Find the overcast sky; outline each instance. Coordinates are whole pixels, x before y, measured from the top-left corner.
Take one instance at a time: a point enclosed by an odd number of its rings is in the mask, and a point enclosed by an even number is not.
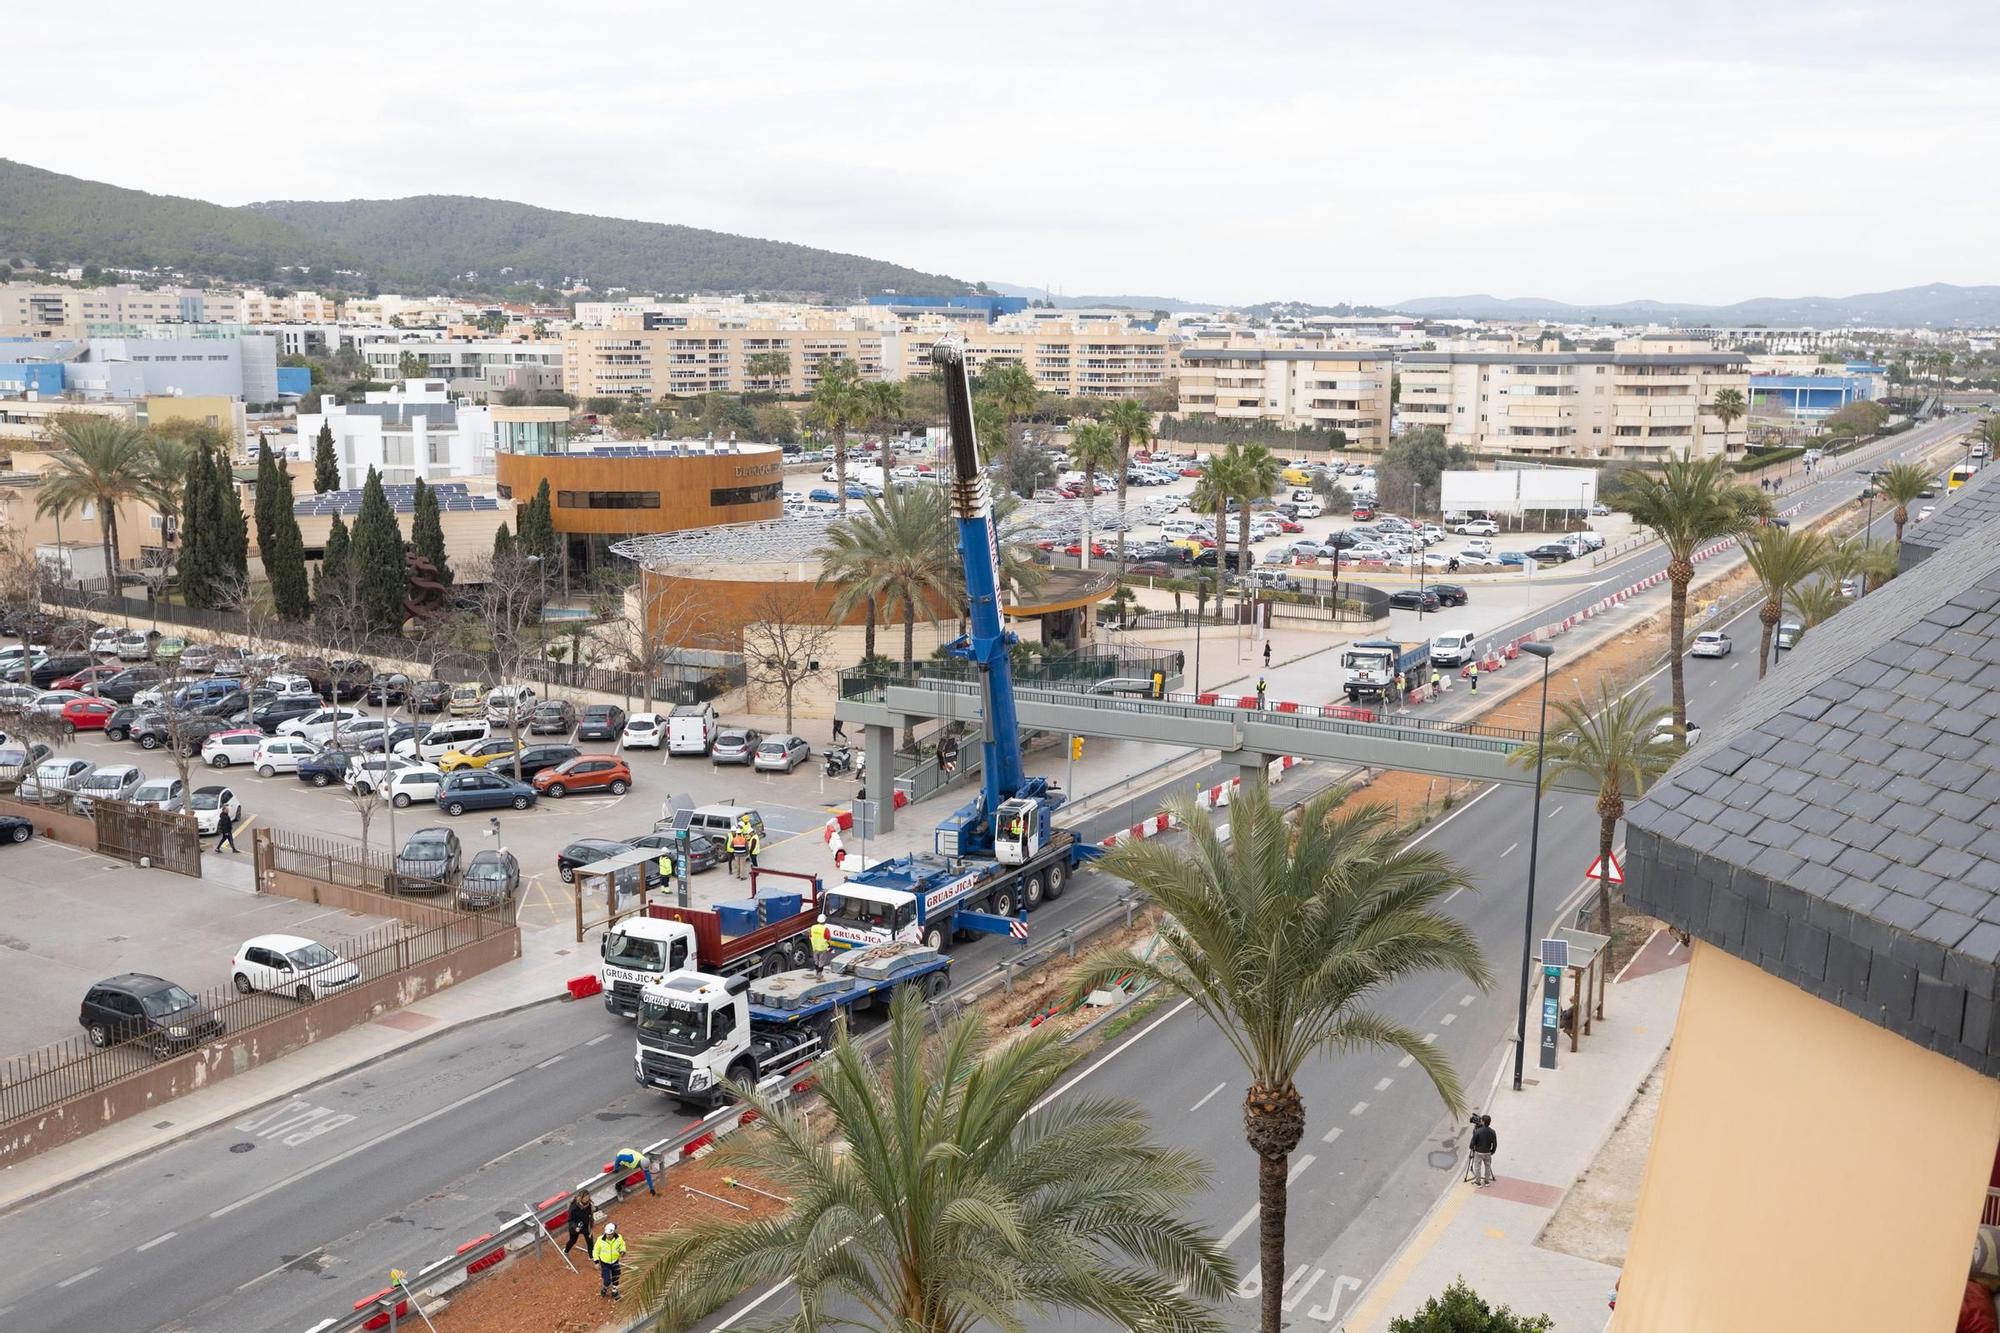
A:
[[[1708,302],[2000,280],[1993,219],[2000,216],[2000,6],[1908,3],[1398,4],[1217,3],[731,4],[561,2],[300,7],[219,0],[171,6],[111,2],[77,9],[39,4],[8,15],[15,78],[0,80],[1,153],[68,174],[225,203],[460,193],[798,241],[973,279],[1237,304],[1270,299],[1373,302],[1475,292],[1596,302],[1640,297]]]

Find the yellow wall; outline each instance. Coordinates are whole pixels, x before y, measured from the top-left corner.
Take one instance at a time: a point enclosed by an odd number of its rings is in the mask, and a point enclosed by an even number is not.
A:
[[[1695,945],[1617,1306],[1616,1333],[1690,1333],[1697,1330],[1940,1331],[1953,1328],[2000,1129],[2000,1084],[1833,1006],[1709,945]]]
[[[146,399],[144,417],[146,424],[156,424],[171,420],[191,420],[216,426],[227,434],[233,447],[241,444],[245,436],[245,418],[243,405],[235,399],[219,396],[153,396]]]

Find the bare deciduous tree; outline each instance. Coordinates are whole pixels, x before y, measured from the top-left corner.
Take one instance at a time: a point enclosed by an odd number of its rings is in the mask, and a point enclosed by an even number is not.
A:
[[[752,601],[742,635],[747,680],[755,684],[779,690],[783,695],[786,731],[791,731],[794,724],[794,698],[797,687],[819,669],[819,659],[833,639],[834,629],[806,589],[789,585],[770,585]]]

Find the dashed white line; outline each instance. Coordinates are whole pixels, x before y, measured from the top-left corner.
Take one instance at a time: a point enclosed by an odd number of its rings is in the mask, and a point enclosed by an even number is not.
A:
[[[1433,1032],[1425,1034],[1422,1041],[1427,1045],[1435,1044],[1438,1034]]]
[[[1383,1077],[1376,1082],[1375,1087],[1375,1092],[1380,1093],[1386,1091],[1394,1082],[1394,1077]]]
[[[1226,1088],[1227,1084],[1222,1082],[1187,1109],[1191,1113],[1198,1110],[1210,1100]]]
[[[1551,817],[1561,814],[1565,806],[1559,805],[1550,810]]]
[[[162,1244],[178,1235],[178,1231],[170,1231],[136,1247],[136,1252],[144,1252]]]
[[[608,1040],[614,1034],[608,1033],[604,1033],[585,1042],[585,1046],[594,1046]]]
[[[564,1055],[558,1054],[547,1059],[535,1065],[534,1069],[539,1070],[548,1068],[564,1059]]]
[[[1475,1001],[1475,996],[1468,994],[1461,997],[1458,1003],[1461,1008],[1470,1006]]]
[[[1516,842],[1511,844],[1501,854],[1503,858],[1509,855],[1520,845]]]
[[[1328,1129],[1322,1136],[1322,1143],[1331,1143],[1338,1139],[1343,1132],[1341,1127],[1336,1126]]]
[[[1288,1186],[1297,1180],[1300,1174],[1316,1160],[1315,1156],[1308,1153],[1300,1156],[1293,1164],[1288,1173],[1287,1182]]]
[[[72,1285],[92,1276],[101,1271],[101,1265],[89,1268],[73,1275],[56,1284],[57,1289],[64,1289]]]
[[[1365,1101],[1359,1101],[1350,1109],[1349,1116],[1358,1116],[1364,1113],[1369,1107],[1369,1103]]]
[[[1453,1023],[1458,1015],[1454,1012],[1448,1012],[1439,1019],[1441,1025],[1447,1026]]]
[[[1220,1246],[1225,1249],[1231,1245],[1244,1233],[1259,1214],[1259,1207],[1253,1205],[1220,1239]]]
[[[1397,1069],[1407,1069],[1414,1063],[1415,1055],[1406,1053],[1397,1063]]]

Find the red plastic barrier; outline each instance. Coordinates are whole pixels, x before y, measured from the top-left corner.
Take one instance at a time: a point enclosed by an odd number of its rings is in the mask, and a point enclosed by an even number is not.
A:
[[[682,1147],[681,1152],[682,1157],[692,1157],[701,1149],[714,1145],[717,1136],[712,1132],[694,1139]]]
[[[1217,704],[1219,696],[1214,693],[1202,693],[1197,696],[1196,702],[1201,705],[1210,706]]]
[[[490,1251],[468,1262],[465,1270],[468,1276],[498,1264],[505,1256],[505,1246],[494,1246]],[[484,1245],[492,1240],[492,1233],[489,1232],[456,1248],[455,1254],[463,1255]]]
[[[390,1295],[396,1288],[385,1288],[380,1291],[355,1302],[353,1308],[358,1311]],[[391,1315],[385,1311],[364,1322],[363,1329],[374,1330],[388,1327]],[[398,1299],[395,1309],[395,1318],[400,1321],[410,1312],[407,1300]]]
[[[893,794],[893,808],[900,809],[908,804],[909,796],[907,791],[900,789],[896,789]]]
[[[1258,705],[1258,697],[1254,694],[1238,696],[1236,706],[1245,709],[1255,709]]]
[[[602,990],[601,980],[595,975],[588,974],[567,981],[568,996],[575,1001],[600,994]]]
[[[1288,701],[1284,701],[1276,704],[1276,711],[1284,713],[1295,713],[1299,711],[1299,706],[1296,702]]]
[[[1520,652],[1518,641],[1510,643],[1505,647],[1503,655],[1506,660],[1514,660],[1518,658]]]

